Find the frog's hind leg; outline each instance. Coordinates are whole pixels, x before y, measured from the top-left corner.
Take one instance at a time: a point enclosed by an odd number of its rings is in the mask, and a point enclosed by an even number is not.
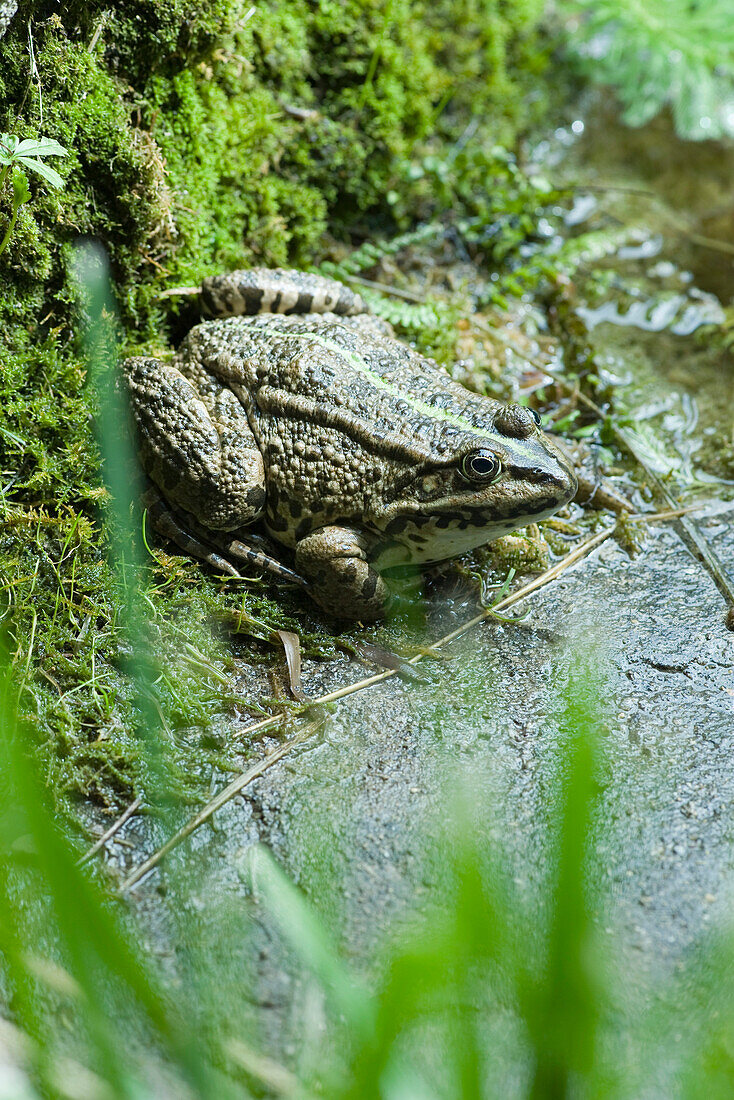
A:
[[[143,495],[142,499],[152,526],[160,534],[167,538],[187,554],[234,578],[241,579],[241,575],[229,559],[246,563],[303,588],[309,588],[308,582],[299,575],[262,550],[256,549],[225,532],[205,532],[192,516],[180,517],[169,508],[152,484]]]
[[[359,295],[341,283],[326,277],[310,273],[281,269],[256,268],[248,270],[238,270],[224,275],[207,278],[202,283],[200,300],[204,315],[212,317],[265,313],[301,314],[312,313],[330,313],[347,316],[366,312],[366,306]]]
[[[127,388],[140,461],[146,473],[175,510],[194,515],[206,530],[234,530],[253,522],[263,510],[266,499],[263,459],[242,404],[229,388],[204,371],[190,378],[173,366],[152,358],[136,357],[125,361],[121,368]]]

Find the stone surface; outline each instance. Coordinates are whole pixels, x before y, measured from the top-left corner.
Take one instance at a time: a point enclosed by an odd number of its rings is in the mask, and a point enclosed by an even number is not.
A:
[[[448,647],[446,661],[422,665],[425,683],[392,679],[339,702],[322,738],[280,763],[185,844],[164,870],[155,872],[133,893],[136,908],[151,931],[151,946],[180,976],[181,957],[198,958],[223,981],[251,982],[253,1014],[266,1049],[287,1060],[301,1047],[306,1016],[317,1031],[326,1027],[321,1001],[279,938],[270,915],[251,900],[246,870],[248,848],[265,843],[289,876],[312,898],[353,963],[369,968],[377,948],[403,916],[440,899],[450,854],[442,826],[455,812],[457,788],[470,789],[476,817],[486,820],[487,845],[504,855],[521,895],[536,896],[548,871],[550,822],[564,750],[558,727],[563,692],[574,676],[579,653],[597,668],[604,731],[598,795],[595,801],[593,879],[603,903],[597,916],[598,931],[609,938],[609,953],[628,974],[629,998],[644,999],[680,975],[706,929],[724,920],[731,900],[734,784],[734,635],[725,628],[721,596],[671,528],[651,528],[645,550],[633,561],[611,541],[531,599],[529,618],[516,624],[483,623]],[[326,665],[306,664],[303,688],[312,697],[364,676],[363,668],[347,660]],[[713,505],[700,526],[727,565],[734,570],[734,506]],[[437,603],[429,629],[434,638],[469,617],[472,609]],[[148,850],[154,840],[144,818],[130,822],[122,838]],[[118,848],[112,858],[130,865],[130,849]],[[258,691],[257,674],[249,670],[247,691]],[[254,930],[244,939],[242,930],[254,915]]]

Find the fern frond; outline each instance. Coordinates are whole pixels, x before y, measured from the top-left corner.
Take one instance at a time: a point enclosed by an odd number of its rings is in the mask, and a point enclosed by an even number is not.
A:
[[[412,230],[390,239],[369,240],[352,252],[343,260],[338,262],[324,261],[316,268],[310,269],[316,272],[340,280],[348,279],[350,275],[355,275],[376,265],[382,258],[395,255],[403,249],[436,237],[445,231],[444,225],[439,222],[424,223]]]
[[[560,0],[559,11],[569,17],[568,48],[579,64],[596,82],[615,86],[624,110],[623,119],[635,127],[648,121],[668,105],[671,109],[678,134],[688,140],[734,136],[734,12],[731,0],[613,0]]]
[[[444,311],[439,301],[427,301],[423,303],[412,303],[382,295],[376,292],[360,287],[360,292],[371,312],[406,331],[417,332],[434,329],[442,323]]]

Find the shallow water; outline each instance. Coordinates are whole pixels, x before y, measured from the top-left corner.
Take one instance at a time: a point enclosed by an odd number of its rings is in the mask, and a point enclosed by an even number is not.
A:
[[[560,160],[557,168],[564,179],[581,187],[573,219],[575,230],[628,228],[635,231],[629,244],[624,244],[602,264],[610,269],[610,282],[595,300],[579,310],[594,335],[594,346],[613,375],[627,382],[615,399],[638,420],[651,419],[660,435],[685,459],[698,450],[701,467],[734,478],[734,355],[710,339],[711,326],[721,326],[734,303],[734,206],[731,195],[734,149],[713,142],[680,143],[665,116],[638,131],[619,126],[609,108],[591,96],[580,133],[574,135],[572,125],[561,127],[542,151],[547,158]]]

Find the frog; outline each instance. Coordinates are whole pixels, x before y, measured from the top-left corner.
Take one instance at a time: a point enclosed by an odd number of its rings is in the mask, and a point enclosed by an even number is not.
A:
[[[396,337],[390,324],[370,312],[358,292],[327,276],[285,269],[252,268],[206,278],[199,289],[203,320],[191,329],[170,361],[140,355],[126,360],[122,368],[140,460],[150,483],[144,499],[153,525],[180,548],[226,574],[240,578],[243,565],[262,567],[304,589],[320,608],[335,619],[372,623],[387,616],[395,601],[391,576],[402,567],[421,567],[462,555],[511,531],[550,516],[572,499],[578,486],[569,456],[542,429],[538,412],[516,402],[505,403],[466,389],[439,365]],[[278,556],[263,548],[263,530]]]

